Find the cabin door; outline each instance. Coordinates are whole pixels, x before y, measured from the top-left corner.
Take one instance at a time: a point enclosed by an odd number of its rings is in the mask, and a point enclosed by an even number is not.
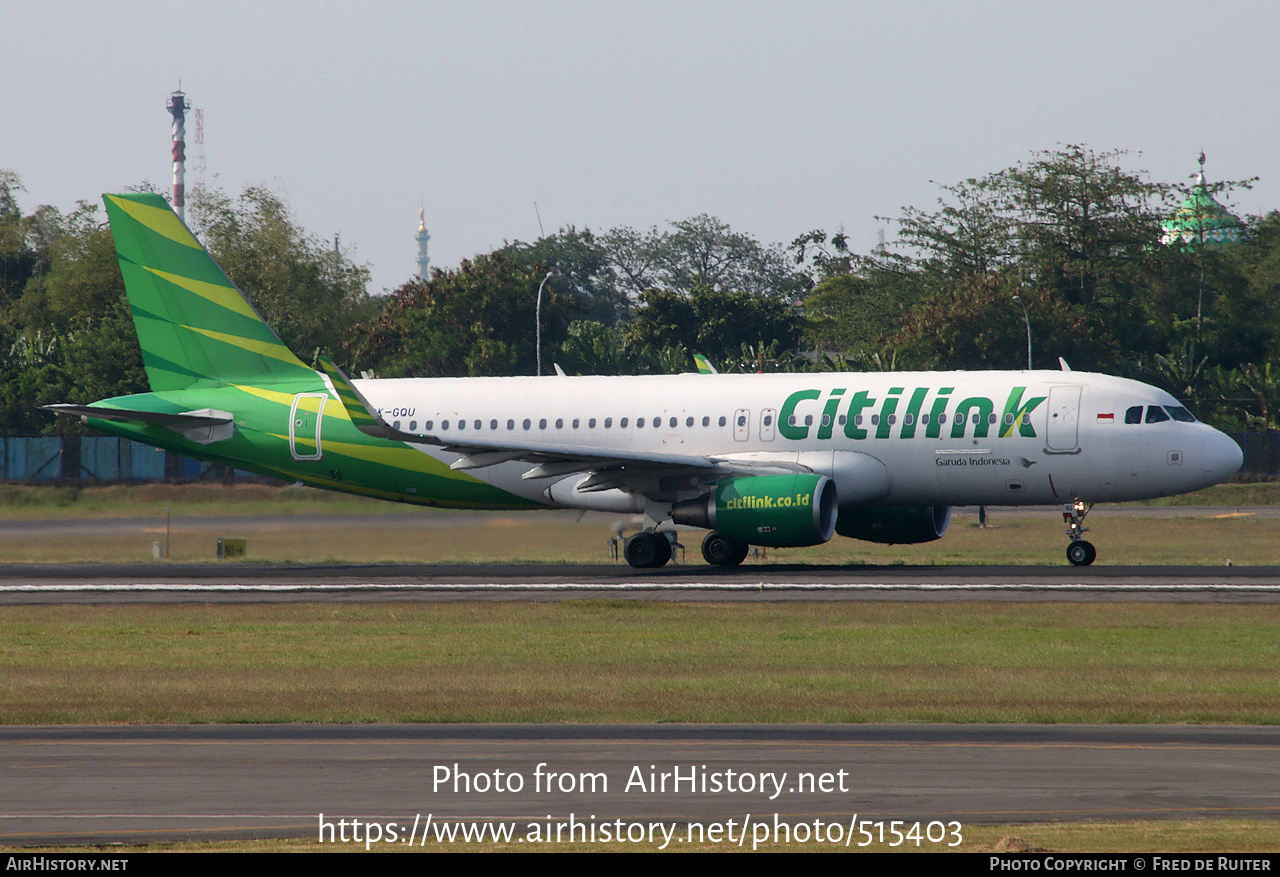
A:
[[[1079,410],[1082,388],[1078,386],[1056,386],[1051,388],[1048,400],[1047,414],[1046,447],[1047,453],[1066,454],[1079,453],[1078,440]]]
[[[323,408],[328,397],[324,394],[313,393],[296,395],[289,414],[289,437],[291,453],[294,460],[321,460],[323,456],[321,440]]]

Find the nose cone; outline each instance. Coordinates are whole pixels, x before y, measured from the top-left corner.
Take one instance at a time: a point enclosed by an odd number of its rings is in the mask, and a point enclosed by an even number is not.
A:
[[[1226,480],[1238,472],[1243,462],[1242,448],[1229,436],[1215,429],[1203,442],[1201,456],[1207,485],[1213,485]]]

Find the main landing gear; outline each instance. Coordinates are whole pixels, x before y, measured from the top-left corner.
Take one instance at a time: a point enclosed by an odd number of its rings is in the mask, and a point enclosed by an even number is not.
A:
[[[723,567],[732,567],[741,564],[749,552],[749,545],[745,542],[723,534],[713,530],[704,538],[701,549],[704,559],[711,565]]]
[[[1082,523],[1092,507],[1092,503],[1087,504],[1077,500],[1063,505],[1063,517],[1067,525],[1067,534],[1071,541],[1066,550],[1066,555],[1069,562],[1076,566],[1087,566],[1093,563],[1097,554],[1095,546],[1082,538],[1082,534],[1088,530]]]
[[[651,531],[644,531],[627,539],[624,546],[624,556],[629,565],[635,568],[660,568],[672,558],[673,552],[672,543],[665,534]]]

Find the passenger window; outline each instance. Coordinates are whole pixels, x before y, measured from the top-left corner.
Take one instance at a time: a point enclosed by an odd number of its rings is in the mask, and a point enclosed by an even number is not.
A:
[[[661,428],[661,418],[656,416],[653,420],[653,428]]]
[[[723,427],[727,425],[727,420],[725,416],[720,416],[718,421],[719,427]]]
[[[556,429],[563,429],[563,418],[558,418],[555,423]]]
[[[575,430],[579,429],[580,425],[580,421],[577,417],[572,422],[572,428]]]
[[[1171,419],[1160,406],[1151,405],[1147,407],[1145,423],[1150,424],[1168,421]]]
[[[740,415],[737,419],[737,426],[746,426],[746,418],[744,415]]]
[[[1012,425],[1014,422],[1014,415],[1011,413],[1006,413],[1004,416],[1004,421],[1005,425]]]
[[[930,416],[927,412],[920,415],[920,424],[928,424],[930,420]]]
[[[1124,423],[1128,424],[1141,424],[1143,407],[1139,405],[1130,407],[1126,410]]]
[[[905,426],[913,425],[914,421],[914,416],[911,412],[904,415],[903,422]]]
[[[606,418],[604,421],[604,428],[611,428],[612,424],[612,418]]]
[[[892,414],[888,416],[888,422],[891,426],[896,423],[896,415]]]
[[[694,427],[694,418],[691,416],[686,418],[686,427]]]
[[[710,417],[705,415],[702,419],[702,426],[707,428],[710,424]]]
[[[515,426],[515,422],[514,419],[508,419],[507,424],[507,430],[514,430]]]
[[[544,431],[547,427],[547,419],[543,418],[539,420],[539,429]]]
[[[482,423],[480,419],[476,419],[473,425],[474,429],[479,430],[482,428]]]
[[[522,426],[524,430],[529,430],[531,427],[531,420],[527,418],[523,420]]]
[[[449,428],[449,422],[450,421],[446,420],[441,422],[441,429],[447,431]]]
[[[620,419],[619,424],[620,428],[627,428],[629,419],[625,417]]]
[[[877,414],[873,414],[871,417],[871,425],[878,425],[880,421],[880,416]]]
[[[669,421],[669,427],[674,428],[678,426],[678,421],[676,417],[671,417]]]
[[[805,418],[805,423],[806,427],[811,426],[813,422],[813,416],[808,414]]]
[[[397,420],[393,422],[393,429],[398,430],[396,431],[400,430],[401,426],[401,421]]]
[[[596,418],[590,418],[588,421],[588,427],[593,430],[596,426]]]
[[[490,430],[498,430],[498,422],[496,419],[492,419],[490,423]]]
[[[988,424],[995,424],[998,418],[996,414],[992,413],[988,415]]]
[[[847,415],[841,414],[838,418],[839,425],[844,426],[847,421]]]
[[[821,424],[824,428],[831,425],[831,418],[829,414],[823,414],[822,417]],[[765,422],[766,427],[769,423],[769,418],[766,417]]]

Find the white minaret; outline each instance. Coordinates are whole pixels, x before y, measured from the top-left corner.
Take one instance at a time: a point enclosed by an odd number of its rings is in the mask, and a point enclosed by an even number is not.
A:
[[[418,248],[417,254],[418,276],[423,279],[427,279],[429,266],[428,247],[430,236],[425,227],[424,208],[420,205],[419,216],[419,226],[416,237]]]

